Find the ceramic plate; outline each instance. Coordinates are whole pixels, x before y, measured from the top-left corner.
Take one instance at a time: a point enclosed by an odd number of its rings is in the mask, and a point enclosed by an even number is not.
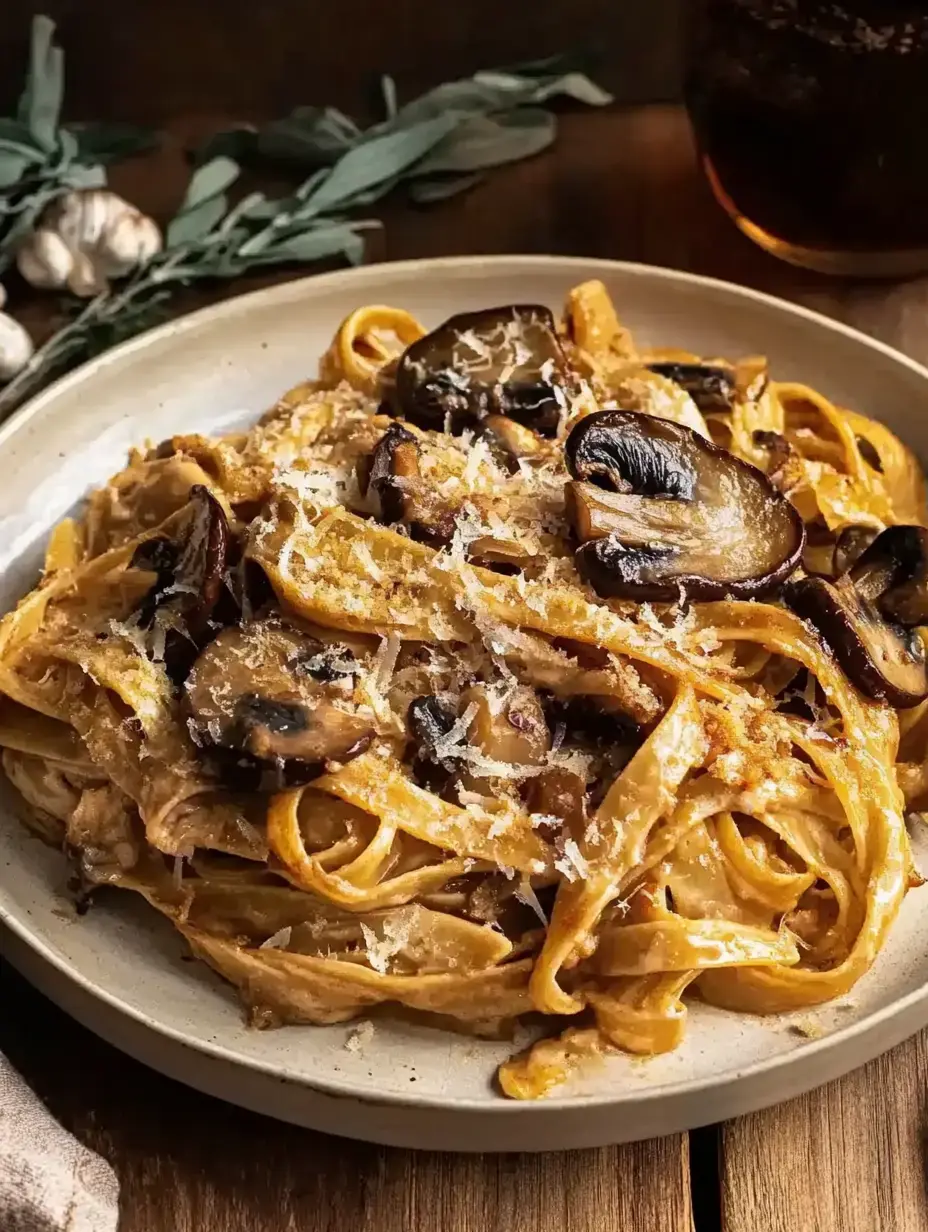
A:
[[[91,1029],[166,1074],[235,1103],[318,1129],[396,1145],[487,1151],[584,1147],[674,1132],[741,1114],[792,1096],[856,1067],[928,1023],[928,888],[910,894],[877,966],[847,997],[820,1010],[770,1018],[738,1016],[691,1002],[689,1033],[679,1051],[649,1061],[617,1056],[590,1068],[555,1096],[537,1103],[507,1103],[493,1089],[494,1070],[513,1045],[475,1040],[406,1021],[378,1019],[373,1035],[359,1046],[352,1025],[257,1032],[245,1028],[238,1000],[206,967],[187,961],[172,927],[130,895],[105,896],[84,919],[75,919],[62,894],[65,872],[61,856],[26,834],[7,788],[0,799],[0,913],[3,950],[37,986]],[[129,444],[182,432],[213,431],[253,419],[289,386],[312,373],[339,320],[363,302],[395,302],[433,326],[454,312],[509,302],[542,302],[558,308],[568,287],[594,275],[606,281],[623,318],[642,343],[679,346],[705,355],[766,353],[778,378],[805,380],[855,410],[878,416],[928,457],[928,419],[913,412],[928,402],[928,371],[852,330],[789,304],[728,284],[655,268],[581,259],[516,257],[455,259],[383,265],[294,282],[224,303],[138,338],[65,378],[0,428],[0,601],[4,610],[33,583],[47,531],[87,489],[120,467]]]

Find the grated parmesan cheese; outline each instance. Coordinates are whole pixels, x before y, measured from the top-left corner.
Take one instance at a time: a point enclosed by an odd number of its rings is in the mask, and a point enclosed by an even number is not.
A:
[[[258,948],[262,950],[277,949],[286,950],[290,944],[292,933],[292,926],[284,926],[261,943]]]
[[[372,928],[364,923],[360,925],[370,966],[382,974],[386,974],[389,968],[390,960],[401,951],[408,943],[415,916],[414,912],[407,909],[400,909],[385,917],[380,923],[380,935]]]
[[[369,1020],[365,1020],[352,1030],[347,1039],[344,1046],[347,1051],[354,1053],[361,1053],[373,1037],[375,1032],[374,1024]]]
[[[532,909],[544,927],[548,926],[548,920],[533,888],[528,878],[522,878],[514,895],[516,899]]]
[[[357,558],[368,575],[378,584],[382,584],[386,579],[386,575],[374,559],[367,544],[362,540],[354,540],[351,546],[351,553]]]

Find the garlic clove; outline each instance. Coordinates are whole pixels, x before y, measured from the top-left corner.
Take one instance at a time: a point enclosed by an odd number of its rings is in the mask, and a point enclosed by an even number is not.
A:
[[[74,258],[70,248],[56,231],[41,226],[20,245],[17,255],[17,266],[23,278],[33,286],[42,289],[59,289],[66,285],[74,263]]]
[[[158,253],[162,247],[162,238],[160,230],[154,220],[128,206],[125,211],[112,219],[101,235],[97,248],[98,258],[109,278],[123,276]]]
[[[101,293],[108,288],[108,283],[105,275],[99,263],[91,255],[78,252],[73,255],[73,265],[67,281],[68,289],[76,296],[80,298],[89,298]]]
[[[0,312],[0,383],[9,381],[14,377],[26,366],[34,351],[32,340],[26,330],[13,318],[7,314]]]
[[[74,189],[57,198],[48,209],[43,219],[43,225],[57,232],[72,251],[88,251],[95,247],[111,218],[129,206],[122,198],[106,189]]]

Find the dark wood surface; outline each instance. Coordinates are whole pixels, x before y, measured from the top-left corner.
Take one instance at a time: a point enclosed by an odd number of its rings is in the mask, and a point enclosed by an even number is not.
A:
[[[597,65],[597,75],[623,102],[673,99],[679,94],[682,14],[686,0],[459,0],[455,4],[418,0],[230,0],[3,0],[0,27],[0,105],[13,99],[18,91],[32,14],[41,11],[56,19],[68,59],[68,114],[74,118],[160,122],[217,108],[241,115],[276,116],[299,104],[318,103],[363,110],[371,101],[374,85],[382,73],[394,74],[404,94],[481,69],[581,49]]]
[[[326,1232],[350,1228],[386,1232],[414,1227],[439,1232],[742,1232],[915,1232],[928,1228],[923,1166],[928,1051],[921,1037],[838,1083],[776,1109],[708,1130],[632,1146],[541,1157],[456,1157],[419,1154],[343,1142],[274,1123],[185,1090],[122,1056],[69,1021],[7,968],[0,973],[0,1044],[66,1125],[113,1162],[122,1182],[122,1232]],[[627,258],[697,270],[759,286],[832,313],[928,359],[922,284],[835,284],[778,264],[753,248],[724,219],[700,178],[685,119],[677,108],[660,106],[565,116],[558,148],[531,162],[501,171],[468,196],[422,213],[393,202],[382,212],[387,226],[373,254],[377,258],[467,252],[555,252]],[[123,171],[122,185],[143,207],[160,208],[177,194],[184,166],[176,148]],[[34,323],[49,311],[36,300],[27,311]]]

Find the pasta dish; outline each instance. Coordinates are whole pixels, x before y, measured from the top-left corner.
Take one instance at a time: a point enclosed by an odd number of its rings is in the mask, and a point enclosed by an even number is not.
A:
[[[238,989],[254,1026],[342,1022],[395,1003],[471,1033],[498,1036],[529,1015],[544,1037],[500,1067],[500,1089],[515,1099],[545,1095],[585,1058],[614,1049],[653,1055],[680,1043],[691,997],[737,1012],[772,1013],[816,1005],[847,993],[877,957],[907,889],[918,885],[905,820],[928,803],[928,674],[922,628],[928,625],[928,535],[923,474],[907,448],[883,426],[803,385],[772,380],[762,357],[733,360],[637,346],[599,281],[571,289],[560,321],[543,305],[521,304],[459,314],[431,332],[399,307],[362,306],[340,325],[314,379],[290,391],[250,430],[217,438],[188,433],[132,451],[126,466],[52,532],[40,582],[0,624],[0,744],[5,774],[26,802],[29,825],[65,851],[81,906],[106,886],[135,891],[172,922],[195,953]]]

